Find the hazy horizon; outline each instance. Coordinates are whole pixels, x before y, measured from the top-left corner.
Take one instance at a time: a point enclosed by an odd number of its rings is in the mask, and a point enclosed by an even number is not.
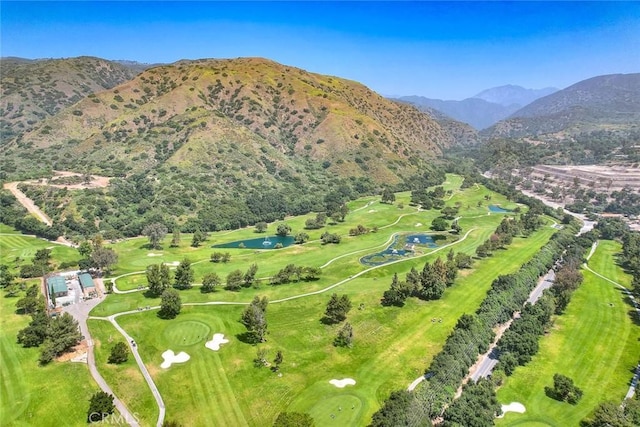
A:
[[[640,3],[624,2],[257,2],[3,2],[0,30],[2,40],[0,55],[33,59],[90,56],[113,60],[128,60],[146,63],[171,63],[182,59],[227,58],[258,56],[314,72],[356,80],[385,95],[403,96],[414,95],[447,100],[462,100],[490,88],[511,84],[531,89],[550,87],[561,89],[596,75],[640,72]]]

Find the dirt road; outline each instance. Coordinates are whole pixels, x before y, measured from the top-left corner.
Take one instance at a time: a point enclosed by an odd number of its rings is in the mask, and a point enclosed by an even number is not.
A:
[[[26,208],[28,212],[34,215],[35,217],[49,226],[52,226],[52,221],[45,213],[41,211],[39,207],[34,204],[34,202],[18,189],[19,182],[4,183],[4,188],[10,191],[22,205]]]

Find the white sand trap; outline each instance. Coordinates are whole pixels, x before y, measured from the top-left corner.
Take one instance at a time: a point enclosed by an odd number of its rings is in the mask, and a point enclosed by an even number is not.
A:
[[[183,352],[176,354],[171,350],[166,350],[162,355],[164,360],[162,364],[161,363],[161,368],[166,369],[170,367],[174,363],[184,363],[188,361],[190,357],[187,353]]]
[[[147,254],[148,257],[151,257],[162,256],[162,254],[152,253]]]
[[[221,344],[224,344],[229,342],[229,340],[224,338],[224,334],[220,333],[217,333],[213,335],[213,339],[211,341],[207,341],[205,344],[206,347],[214,351],[218,351],[220,348]]]
[[[172,262],[165,262],[164,264],[168,266],[177,266],[181,263],[178,261],[174,261]]]
[[[376,210],[372,209],[368,211],[368,213],[372,213],[376,212]]]
[[[329,383],[339,388],[343,388],[348,385],[355,385],[356,381],[353,379],[349,378],[345,378],[340,380],[334,379],[330,380]]]
[[[415,224],[415,227],[419,227],[423,225],[423,224],[418,222],[418,223]]]
[[[518,402],[513,402],[509,404],[501,406],[502,411],[502,415],[501,415],[497,418],[501,418],[503,417],[505,413],[509,412],[524,413],[526,410],[524,405]]]

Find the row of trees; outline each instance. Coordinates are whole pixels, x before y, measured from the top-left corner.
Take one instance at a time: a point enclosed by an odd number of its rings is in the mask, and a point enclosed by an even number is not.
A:
[[[307,267],[299,266],[293,264],[289,264],[277,272],[270,280],[270,284],[275,285],[287,284],[287,283],[303,281],[312,281],[318,279],[322,272],[320,268],[308,266]]]
[[[446,263],[439,258],[432,263],[426,262],[420,274],[414,267],[406,274],[405,281],[400,281],[397,274],[394,274],[390,288],[384,292],[381,302],[382,306],[403,306],[407,298],[411,296],[426,300],[435,300],[440,298],[446,288],[454,283],[459,269],[471,267],[473,260],[469,255],[462,253],[455,254],[451,249],[447,255]]]
[[[492,330],[495,326],[508,320],[516,310],[520,310],[540,276],[548,271],[557,259],[561,257],[564,249],[576,239],[573,234],[577,231],[577,225],[572,225],[556,233],[550,240],[530,261],[526,263],[515,273],[505,276],[500,276],[492,283],[492,287],[474,315],[465,314],[459,320],[452,333],[448,338],[441,352],[436,355],[426,372],[429,377],[413,395],[416,403],[411,405],[413,409],[405,418],[405,424],[410,419],[420,422],[441,415],[442,408],[453,399],[453,391],[457,389],[468,370],[477,359],[477,355],[486,351],[494,335]],[[383,408],[374,415],[374,425],[388,425],[384,416],[386,406],[394,402],[385,402]]]

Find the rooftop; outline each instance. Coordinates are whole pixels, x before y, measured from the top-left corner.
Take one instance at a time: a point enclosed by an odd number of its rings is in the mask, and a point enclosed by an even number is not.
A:
[[[47,289],[49,292],[53,291],[53,293],[67,292],[67,288],[64,277],[58,276],[51,276],[46,279]]]
[[[95,288],[95,286],[91,276],[87,273],[83,273],[79,275],[79,279],[81,286],[85,289],[91,288]]]

